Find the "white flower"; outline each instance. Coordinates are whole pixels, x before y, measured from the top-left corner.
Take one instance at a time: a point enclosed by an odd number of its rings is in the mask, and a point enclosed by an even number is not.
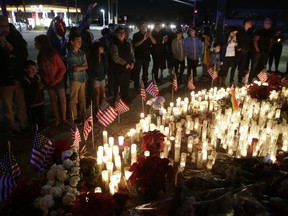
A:
[[[69,187],[71,186],[66,186],[65,192],[66,191],[68,193],[72,193],[76,195],[77,196],[81,195],[80,194],[79,191],[75,188]]]
[[[74,163],[72,163],[74,162],[69,159],[66,159],[63,163],[63,167],[66,169],[70,169],[71,167],[71,165],[72,167]]]
[[[79,175],[80,169],[80,167],[72,167],[71,172],[70,170],[70,175],[73,175],[71,176],[75,175]]]
[[[47,185],[42,186],[41,189],[41,194],[45,195],[46,193],[47,195],[52,187],[50,186],[52,185],[45,184]]]
[[[57,172],[57,165],[55,164],[53,164],[50,169],[47,173],[47,179],[50,180],[54,180],[56,178]]]
[[[49,180],[48,182],[47,180],[47,185],[49,185],[54,186],[55,182],[55,180]]]
[[[72,187],[76,187],[79,181],[80,181],[80,177],[78,176],[72,176],[69,181],[70,186]]]
[[[53,199],[52,195],[48,194],[43,197],[40,197],[35,200],[34,205],[36,207],[42,210],[43,211],[43,215],[47,216],[49,212],[49,208],[50,208],[55,205],[55,203]]]
[[[63,205],[73,205],[73,203],[76,199],[76,197],[73,193],[69,193],[69,192],[63,196],[62,201]]]
[[[62,196],[63,192],[62,188],[58,187],[52,187],[49,192],[50,192],[50,193],[54,198],[58,198]]]
[[[62,182],[63,182],[68,178],[67,171],[68,170],[58,170],[57,175],[57,179]]]

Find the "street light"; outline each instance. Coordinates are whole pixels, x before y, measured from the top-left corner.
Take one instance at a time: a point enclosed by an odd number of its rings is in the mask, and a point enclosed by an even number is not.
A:
[[[105,25],[105,10],[103,9],[99,10],[102,12],[103,16],[103,28]]]

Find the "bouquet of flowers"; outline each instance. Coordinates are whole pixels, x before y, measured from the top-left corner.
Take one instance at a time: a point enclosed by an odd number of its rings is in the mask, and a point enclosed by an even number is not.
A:
[[[270,74],[267,81],[268,85],[271,90],[277,90],[275,91],[279,90],[282,84],[281,81],[277,75],[278,74],[273,73],[271,74]]]
[[[47,183],[41,187],[41,196],[37,198],[34,203],[35,207],[40,209],[43,211],[43,215],[60,215],[67,211],[67,208],[71,207],[79,194],[80,194],[76,187],[77,187],[78,183],[80,180],[80,170],[79,157],[74,155],[77,155],[78,149],[74,148],[68,152],[66,150],[66,154],[72,156],[72,157],[64,159],[62,164],[53,164],[50,169],[47,173]]]
[[[252,84],[248,87],[248,91],[251,97],[251,98],[260,100],[264,100],[268,99],[270,94],[270,90],[269,86],[263,85]]]
[[[161,159],[161,158],[154,156],[150,156],[146,157],[139,157],[136,162],[132,164],[129,170],[132,174],[129,179],[131,186],[135,186],[137,193],[140,197],[146,201],[150,201],[156,198],[160,191],[166,192],[165,184],[167,179],[172,176],[172,168],[169,164],[169,160],[166,158]]]
[[[86,193],[80,195],[75,202],[74,205],[71,210],[72,215],[77,216],[109,216],[114,215],[116,216],[121,215],[125,207],[126,200],[129,199],[127,195],[117,193],[113,195],[100,193]]]
[[[155,131],[150,131],[142,133],[144,134],[142,143],[142,147],[143,151],[147,151],[146,150],[150,151],[150,155],[160,156],[160,152],[163,151],[164,147],[164,139],[165,135],[158,130],[153,130]]]
[[[157,97],[149,99],[146,103],[147,105],[151,106],[150,111],[149,109],[150,114],[156,114],[156,111],[159,111],[159,114],[162,115],[161,112],[162,114],[161,110],[163,109],[165,101],[165,98],[161,96],[157,96]]]

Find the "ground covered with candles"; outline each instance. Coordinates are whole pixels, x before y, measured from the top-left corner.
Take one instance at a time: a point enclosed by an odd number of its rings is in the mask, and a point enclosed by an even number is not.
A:
[[[95,121],[93,137],[91,133],[86,141],[80,142],[80,148],[70,146],[73,142],[69,130],[66,126],[59,128],[51,128],[41,132],[54,143],[54,150],[48,163],[37,168],[30,165],[33,134],[11,140],[13,152],[22,172],[21,176],[16,179],[17,186],[10,185],[13,190],[12,196],[3,204],[0,215],[21,215],[24,211],[28,215],[97,215],[105,216],[116,215],[255,215],[288,215],[288,127],[287,123],[288,111],[288,90],[271,74],[266,83],[255,83],[239,88],[210,88],[188,92],[186,86],[182,86],[171,98],[171,86],[163,87],[160,96],[149,101],[143,113],[140,96],[136,96],[130,108],[130,112],[122,114],[116,121],[104,130]],[[80,133],[84,126],[79,126]]]

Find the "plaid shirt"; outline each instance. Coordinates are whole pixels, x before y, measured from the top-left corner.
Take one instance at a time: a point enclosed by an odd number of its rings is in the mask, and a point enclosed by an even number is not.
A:
[[[86,57],[85,52],[79,49],[77,53],[76,54],[72,48],[68,53],[67,55],[68,71],[69,79],[73,81],[77,81],[82,83],[87,81],[88,80],[88,76],[86,71],[84,70],[77,72],[78,73],[74,72],[73,64],[74,65],[80,66],[83,65],[86,61]]]

